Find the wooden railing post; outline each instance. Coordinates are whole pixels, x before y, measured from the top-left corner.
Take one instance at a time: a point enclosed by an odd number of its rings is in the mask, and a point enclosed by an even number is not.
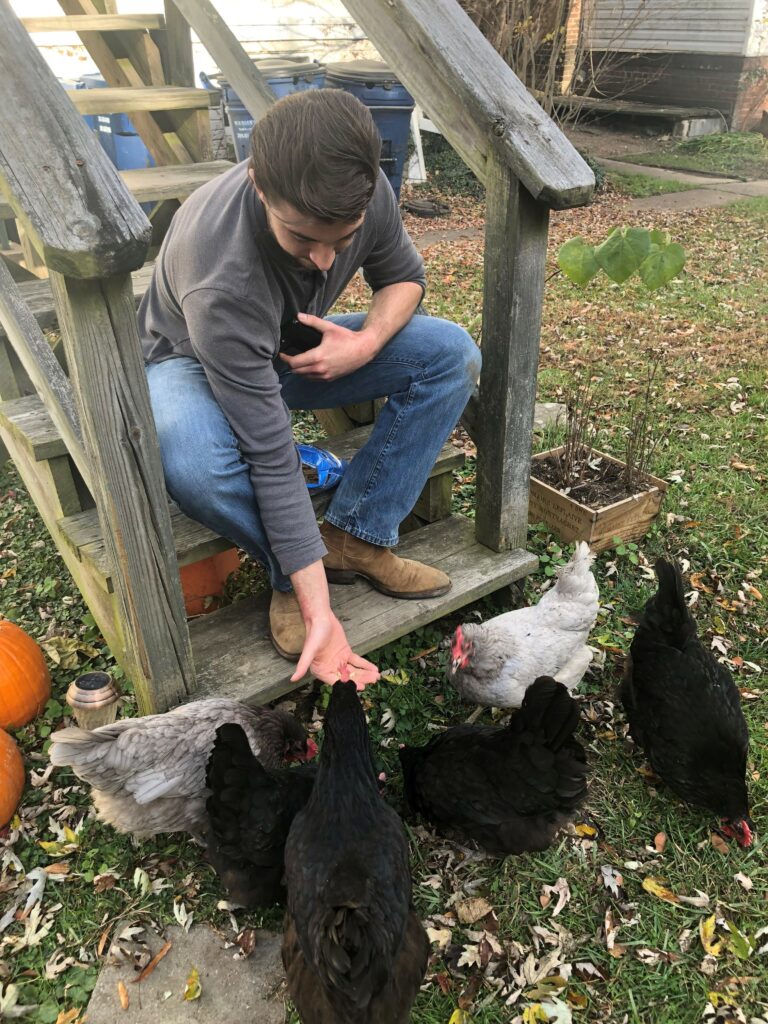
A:
[[[476,537],[482,543],[498,551],[525,546],[526,539],[531,446],[536,389],[549,210],[544,204],[536,202],[508,169],[497,162],[487,180],[482,369],[476,423],[478,451],[477,468]]]
[[[51,271],[50,276],[73,386],[79,402],[84,443],[91,462],[92,493],[96,503],[123,624],[124,652],[112,652],[134,669],[132,674],[141,713],[165,710],[183,700],[194,689],[194,670],[161,464],[138,337],[131,277],[124,274],[97,282],[80,280]]]

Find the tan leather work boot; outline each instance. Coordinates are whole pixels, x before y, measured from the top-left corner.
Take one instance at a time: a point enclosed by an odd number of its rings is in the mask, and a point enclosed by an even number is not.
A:
[[[451,587],[451,580],[446,574],[437,569],[416,561],[401,558],[388,548],[371,544],[341,530],[327,522],[323,522],[320,528],[322,538],[329,552],[323,559],[329,583],[352,584],[357,575],[369,581],[377,590],[391,597],[407,599],[433,598],[447,593]]]
[[[269,611],[270,637],[274,646],[278,653],[287,659],[295,661],[300,655],[304,644],[306,633],[304,624],[297,599],[294,592],[282,592],[273,590]]]

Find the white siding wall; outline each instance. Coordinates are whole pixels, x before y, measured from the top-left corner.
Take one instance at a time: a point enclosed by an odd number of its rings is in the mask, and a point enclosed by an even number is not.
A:
[[[294,52],[321,60],[338,61],[378,55],[339,0],[213,0],[217,9],[249,54],[255,57]],[[74,33],[40,34],[32,36],[57,76],[63,78],[77,78],[96,69]],[[19,17],[60,16],[62,12],[57,0],[10,0]],[[163,13],[162,0],[118,0],[119,13]],[[193,35],[193,48],[196,74],[201,70],[209,73],[216,70],[214,62]]]
[[[754,8],[749,37],[746,50],[747,56],[768,56],[768,0],[754,0]]]
[[[755,3],[765,6],[765,0],[591,0],[592,11],[588,16],[587,36],[593,49],[650,52],[680,52],[742,55],[746,54],[753,23]]]

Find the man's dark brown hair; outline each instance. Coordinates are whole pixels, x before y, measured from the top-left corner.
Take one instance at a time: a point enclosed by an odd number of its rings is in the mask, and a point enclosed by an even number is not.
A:
[[[255,123],[251,136],[251,166],[256,182],[268,201],[284,201],[302,213],[327,222],[350,222],[356,220],[365,210],[373,194],[379,167],[381,140],[368,108],[348,92],[340,89],[319,89],[294,93],[276,102],[262,119]]]

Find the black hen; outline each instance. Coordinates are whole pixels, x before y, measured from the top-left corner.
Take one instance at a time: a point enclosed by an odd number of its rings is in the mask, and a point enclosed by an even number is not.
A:
[[[419,919],[411,905],[411,881],[406,838],[398,815],[383,802],[377,786],[364,714],[353,682],[335,682],[327,713],[317,782],[307,805],[294,819],[285,851],[287,910],[282,951],[289,992],[304,1024],[406,1024],[426,969],[430,945]]]
[[[495,854],[503,855],[544,850],[549,846],[556,831],[580,805],[587,794],[587,768],[583,746],[572,737],[580,718],[577,705],[564,685],[546,676],[537,678],[526,691],[521,708],[506,727],[460,725],[434,737],[423,747],[402,747],[399,752],[404,774],[406,798],[411,809],[442,828],[454,828]]]
[[[309,799],[318,770],[314,764],[305,764],[292,769],[266,769],[253,755],[243,729],[238,724],[226,724],[216,729],[216,737],[207,768],[207,784],[211,792],[206,804],[209,825],[206,835],[208,843],[207,857],[235,902],[246,907],[266,907],[283,900],[284,848],[293,818]]]
[[[724,819],[723,832],[736,838],[742,846],[750,846],[752,837],[745,777],[748,745],[748,732],[737,689],[728,670],[705,649],[697,637],[695,624],[685,603],[682,579],[678,566],[660,559],[655,566],[659,582],[658,593],[647,602],[631,645],[626,674],[620,689],[633,740],[644,750],[655,773],[683,800],[709,809]]]

